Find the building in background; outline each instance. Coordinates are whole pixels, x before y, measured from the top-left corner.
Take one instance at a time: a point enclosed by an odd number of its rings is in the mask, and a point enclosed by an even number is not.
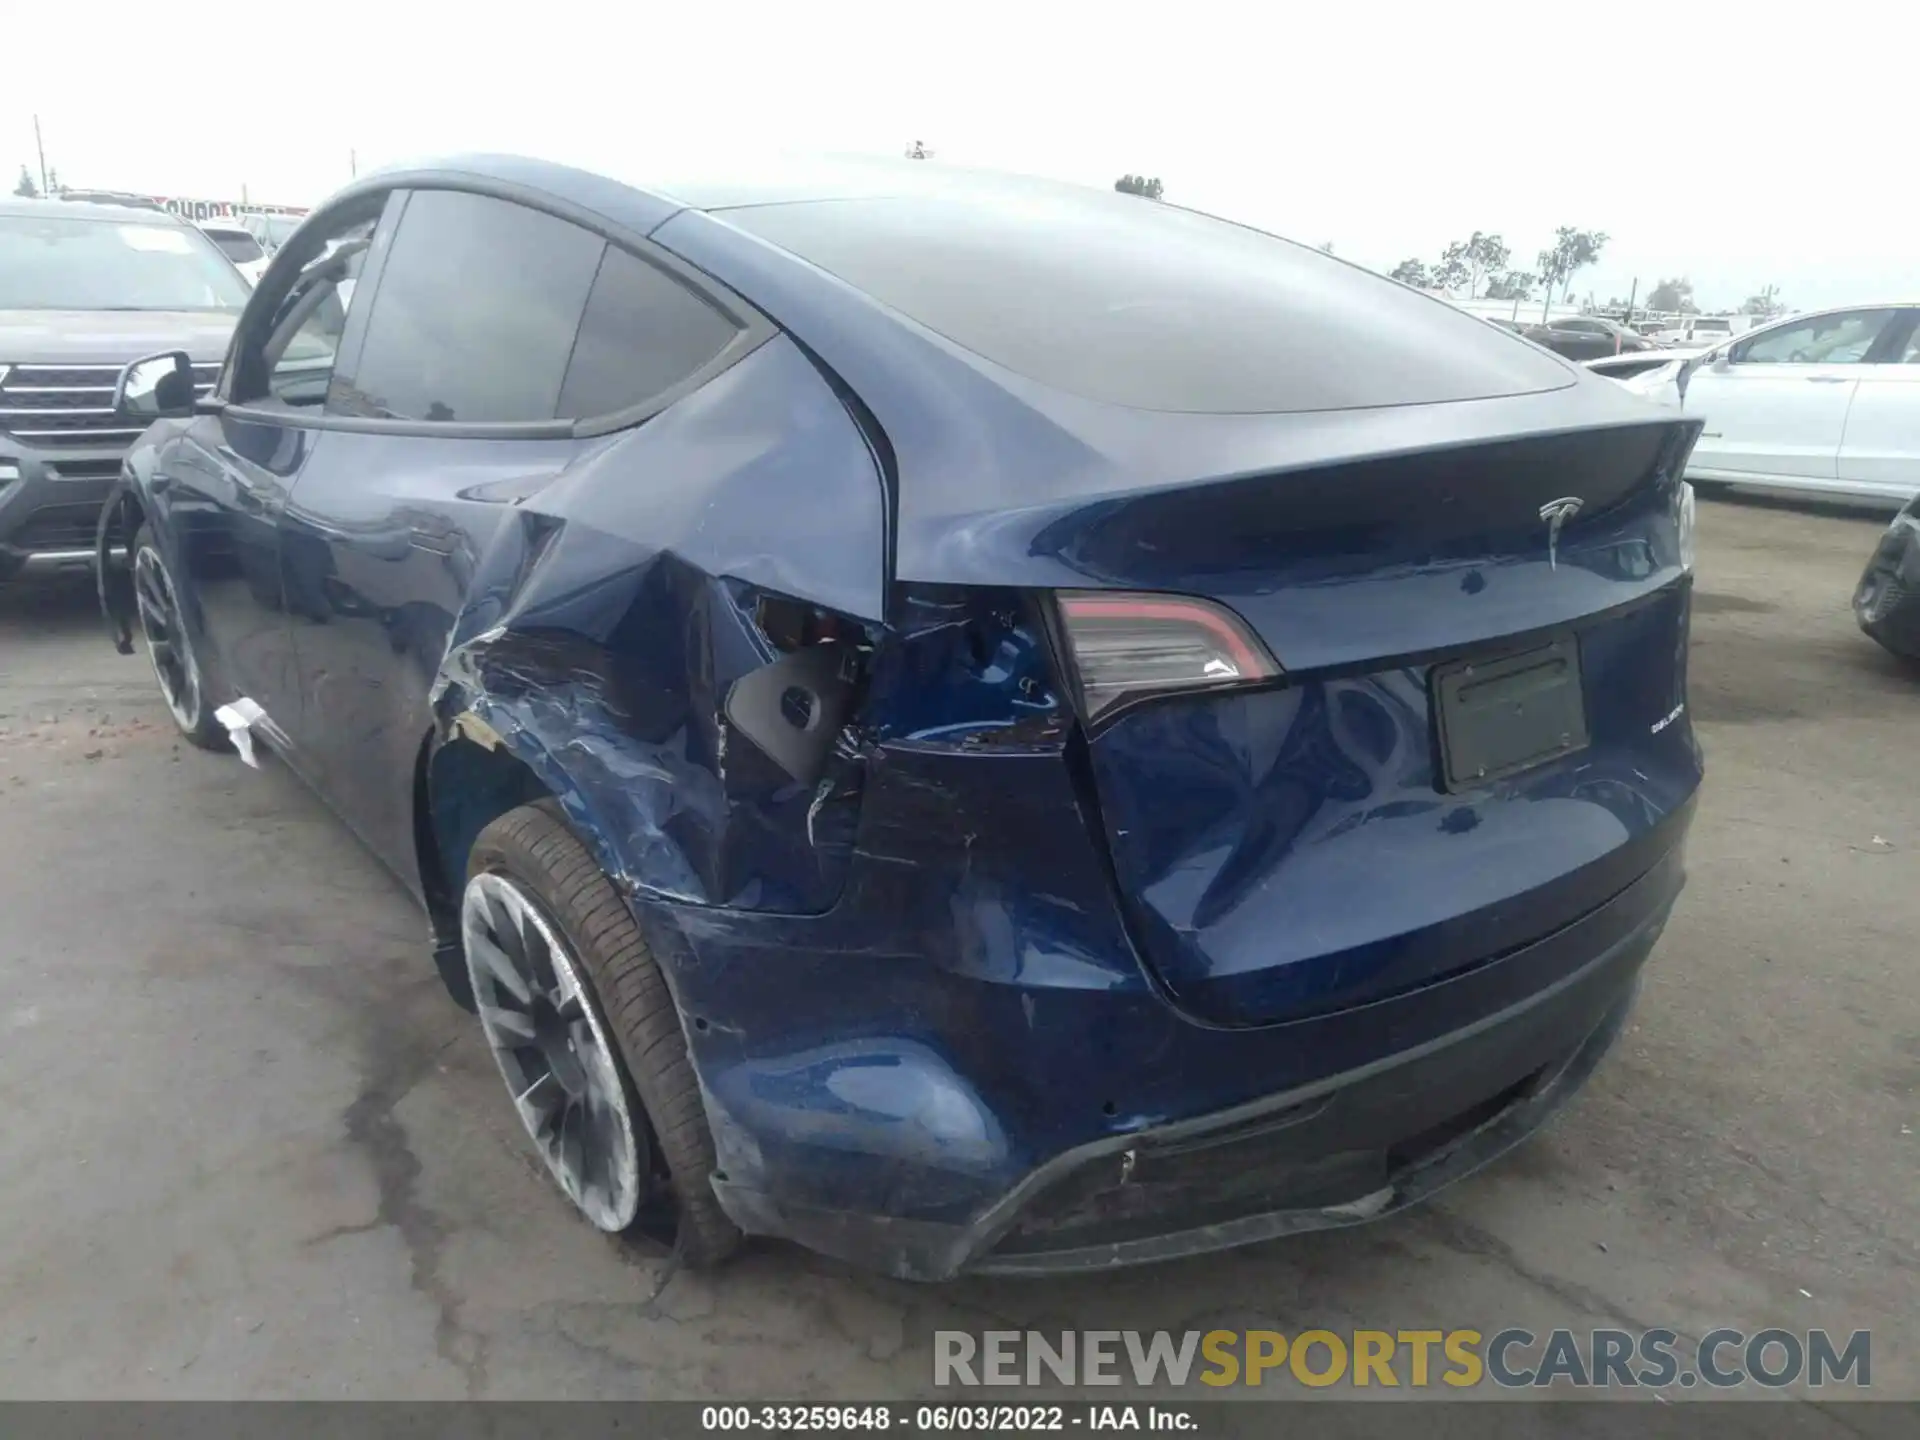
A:
[[[256,203],[243,199],[238,201],[155,195],[145,193],[63,188],[58,192],[61,198],[79,201],[120,204],[165,211],[178,217],[196,222],[219,218],[235,218],[254,215],[267,216],[304,217],[311,207]]]

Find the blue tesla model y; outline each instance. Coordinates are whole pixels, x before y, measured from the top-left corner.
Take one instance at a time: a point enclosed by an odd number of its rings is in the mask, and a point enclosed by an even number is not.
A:
[[[1700,422],[1657,409],[1514,335],[1316,250],[1146,198],[912,164],[844,163],[655,183],[512,157],[468,156],[363,178],[318,209],[276,255],[245,311],[215,390],[196,399],[188,356],[154,355],[125,370],[114,403],[145,430],[100,521],[101,598],[122,650],[143,649],[186,737],[296,771],[421,901],[450,993],[473,1010],[532,1143],[569,1201],[596,1227],[671,1239],[689,1264],[717,1263],[751,1235],[781,1237],[907,1278],[1145,1262],[1380,1216],[1416,1201],[1529,1135],[1583,1083],[1619,1031],[1676,895],[1701,761],[1685,705],[1693,508],[1683,469]]]

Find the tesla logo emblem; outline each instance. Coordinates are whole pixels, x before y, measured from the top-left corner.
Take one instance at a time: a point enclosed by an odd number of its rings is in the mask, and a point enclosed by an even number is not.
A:
[[[1551,501],[1540,507],[1539,516],[1549,527],[1549,550],[1550,568],[1557,569],[1557,542],[1560,531],[1565,522],[1578,514],[1583,507],[1583,500],[1578,497],[1564,497]]]

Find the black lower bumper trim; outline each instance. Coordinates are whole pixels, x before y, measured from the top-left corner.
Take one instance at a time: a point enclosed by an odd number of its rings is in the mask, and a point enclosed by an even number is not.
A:
[[[1634,996],[1630,991],[1584,1043],[1555,1067],[1529,1075],[1498,1097],[1505,1101],[1459,1133],[1400,1168],[1389,1168],[1387,1183],[1350,1200],[1308,1208],[1283,1208],[1175,1231],[1068,1248],[996,1250],[968,1266],[973,1273],[1046,1274],[1143,1264],[1250,1244],[1294,1234],[1367,1222],[1414,1205],[1485,1165],[1533,1134],[1582,1087],[1623,1027]]]

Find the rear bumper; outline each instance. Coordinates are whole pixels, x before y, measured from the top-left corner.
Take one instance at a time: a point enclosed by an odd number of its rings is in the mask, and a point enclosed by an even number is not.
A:
[[[1392,1058],[1366,1071],[1270,1098],[1250,1113],[1211,1117],[1130,1137],[1123,1148],[1064,1155],[1051,1165],[1009,1231],[967,1266],[977,1272],[1042,1274],[1153,1262],[1380,1218],[1414,1204],[1483,1166],[1533,1134],[1580,1089],[1623,1028],[1650,942],[1635,940],[1604,954],[1564,985],[1422,1053]]]
[[[1869,561],[1857,586],[1853,602],[1856,618],[1863,632],[1892,652],[1913,659],[1920,659],[1920,503],[1916,503],[1894,520]]]
[[[1527,947],[1411,993],[1291,1025],[1224,1031],[1174,1019],[1155,1032],[1142,1027],[1125,996],[1089,995],[1015,1005],[1014,1018],[992,1014],[986,999],[926,996],[927,1009],[905,1021],[921,1038],[816,1045],[774,1061],[728,1059],[747,1026],[692,1037],[722,1168],[713,1188],[729,1215],[748,1232],[776,1236],[903,1278],[938,1281],[965,1272],[1038,1274],[1150,1262],[1376,1218],[1412,1204],[1491,1160],[1539,1128],[1585,1081],[1622,1027],[1642,968],[1682,884],[1683,814],[1674,817],[1672,849],[1625,891],[1592,913]],[[1095,1112],[1100,1096],[1145,1089],[1169,1100],[1155,1116],[1120,1114],[1090,1137],[1074,1138],[1062,1116]],[[718,951],[676,977],[683,1008],[721,1017],[696,994]],[[991,1073],[1003,1063],[1025,1064],[1024,1085]],[[927,1030],[945,1021],[957,1031],[935,1051]],[[1065,1056],[1077,1061],[1070,1079],[1046,1070]],[[720,966],[747,981],[736,953]],[[841,996],[860,994],[862,977],[851,974]]]

